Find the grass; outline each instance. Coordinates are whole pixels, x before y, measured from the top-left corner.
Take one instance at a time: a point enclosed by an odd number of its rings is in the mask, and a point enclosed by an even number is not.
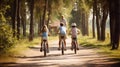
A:
[[[1,55],[0,58],[0,62],[4,61],[8,61],[6,62],[10,61],[14,61],[17,59],[14,59],[10,56],[22,56],[23,54],[22,53],[27,50],[30,48],[28,47],[32,47],[32,46],[40,44],[41,40],[41,38],[40,37],[36,37],[32,40],[34,41],[28,42],[30,41],[26,38],[20,40],[16,42],[15,46],[6,53]],[[59,38],[56,36],[49,36],[49,41],[51,42],[56,40],[57,39]]]
[[[14,48],[13,48],[10,50],[4,55],[2,55],[3,57],[13,55],[18,55],[25,51],[26,50],[30,48],[28,47],[32,47],[32,46],[40,44],[41,40],[41,38],[40,37],[36,37],[33,39],[34,40],[30,42],[27,38],[19,40],[15,45]],[[56,40],[57,39],[59,38],[55,36],[49,36],[49,41],[51,42]]]
[[[108,46],[110,42],[109,38],[105,38],[107,39],[103,42],[101,41],[97,41],[97,39],[95,38],[93,38],[89,36],[90,37],[86,36],[80,36],[82,35],[78,36],[78,41],[80,44],[81,45],[85,47],[97,48],[98,50],[96,51],[100,54],[105,54],[111,57],[118,58],[120,59],[120,49],[116,50],[110,50],[110,48],[112,47]],[[13,55],[11,56],[18,55],[22,55],[21,52],[23,52],[28,49],[30,49],[27,47],[29,47],[40,44],[41,39],[39,38],[41,37],[38,37],[34,38],[34,40],[30,42],[29,41],[28,39],[22,39],[20,40],[16,43],[14,48],[7,52],[9,53],[7,55],[3,55],[3,56],[4,57],[0,57],[0,59],[3,58],[5,60],[4,58],[8,59],[7,60],[8,62],[9,58],[7,58],[5,57],[9,56]],[[54,41],[58,39],[58,36],[49,36],[49,42],[50,42]]]
[[[22,56],[22,54],[26,49],[27,51],[28,47],[35,45],[40,43],[40,37],[36,37],[35,39],[34,37],[34,40],[30,42],[29,41],[29,40],[25,38],[26,39],[22,39],[16,42],[14,47],[8,51],[8,52],[1,55],[0,58],[0,62],[1,62],[5,61],[4,62],[8,61],[6,62],[11,61],[15,61],[16,59],[14,57],[14,59],[11,57],[18,55]]]
[[[110,56],[110,57],[119,58],[120,60],[120,49],[116,50],[110,50],[111,48],[110,43],[110,39],[109,38],[105,38],[107,39],[103,42],[104,41],[97,41],[97,39],[95,38],[90,37],[86,36],[79,36],[79,41],[80,45],[84,46],[85,47],[97,48],[97,52],[100,54],[104,54]]]
[[[54,41],[58,39],[58,36],[50,36],[49,39],[50,43],[52,41]]]

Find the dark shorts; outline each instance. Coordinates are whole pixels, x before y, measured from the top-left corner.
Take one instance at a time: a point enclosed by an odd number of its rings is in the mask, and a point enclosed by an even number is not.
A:
[[[72,37],[72,40],[77,40],[77,37]]]

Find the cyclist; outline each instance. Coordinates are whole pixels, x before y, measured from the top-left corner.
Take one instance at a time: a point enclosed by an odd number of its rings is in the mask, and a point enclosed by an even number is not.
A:
[[[80,31],[76,26],[76,23],[72,23],[71,26],[72,27],[70,31],[72,40],[71,45],[71,50],[73,50],[73,46],[72,48],[73,43],[73,39],[76,39],[76,42],[77,40],[77,34],[81,32]],[[78,43],[78,41],[76,44],[77,46],[77,50],[79,50]]]
[[[49,48],[48,41],[48,35],[49,31],[47,25],[44,25],[41,31],[41,46],[40,50],[42,53],[42,45],[43,47],[42,43],[43,45],[43,40],[46,40],[47,50],[47,52],[49,52]]]
[[[63,15],[62,14],[60,21],[60,22],[64,24],[65,27],[67,27],[67,22]]]
[[[60,23],[63,23],[64,25],[65,28],[66,26],[66,30],[67,32],[68,24],[68,23],[64,16],[65,15],[61,15]],[[67,39],[67,35],[66,33],[66,37]]]
[[[63,38],[64,42],[65,49],[66,51],[66,26],[65,28],[64,23],[61,22],[60,25],[58,32],[59,30],[59,46],[58,50],[62,49],[61,48],[61,42],[62,38],[60,37],[65,37]]]

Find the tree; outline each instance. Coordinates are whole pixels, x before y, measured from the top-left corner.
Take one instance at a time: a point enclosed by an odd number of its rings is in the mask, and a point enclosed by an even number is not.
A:
[[[34,5],[34,0],[30,0],[30,4],[29,2],[30,8],[30,32],[29,37],[29,41],[32,41],[33,40],[34,32],[34,26],[33,21],[33,17]]]
[[[97,40],[100,40],[100,27],[99,16],[100,12],[99,11],[100,7],[99,9],[98,5],[99,7],[98,3],[99,5],[98,0],[94,0],[95,4],[94,2],[95,6],[95,9],[96,21],[97,33]]]
[[[42,21],[45,26],[46,22],[45,24],[46,21],[45,16],[46,16],[46,12],[47,8],[48,0],[45,0],[45,2],[43,14],[43,20]]]
[[[76,22],[80,29],[81,29],[82,35],[89,35],[88,28],[88,21],[89,23],[88,19],[90,11],[90,7],[91,9],[90,5],[92,4],[88,4],[92,2],[89,0],[78,0],[77,3],[77,5],[78,7],[76,12],[74,11],[71,12],[72,16],[73,16],[70,22],[73,23],[71,22]]]
[[[118,49],[119,45],[120,35],[120,18],[119,20],[120,16],[120,1],[118,0],[112,1],[114,0],[109,0],[109,9],[110,13],[109,11],[110,15],[110,30],[111,40],[112,50],[117,49]]]
[[[12,13],[12,24],[13,36],[14,38],[16,35],[16,28],[17,18],[16,20],[17,16],[17,12],[18,0],[14,0],[12,6],[11,5],[12,9],[11,11]]]
[[[93,34],[92,33],[94,39],[95,37],[95,2],[93,0],[93,13],[92,26],[92,32]]]
[[[11,4],[13,1],[4,0],[2,1],[0,0],[0,54],[2,55],[6,53],[6,51],[7,53],[9,49],[12,48],[15,42],[15,40],[12,33],[11,23],[11,19],[10,18],[11,14],[8,13],[11,12],[10,8]]]
[[[19,41],[20,37],[20,2],[22,1],[18,0],[17,3],[18,1],[17,6],[17,38]]]
[[[48,0],[48,9],[47,7],[48,11],[48,16],[47,25],[47,27],[50,21],[51,16],[50,18],[51,15],[52,7],[51,8],[52,4],[52,1]]]
[[[101,3],[102,7],[101,8],[103,14],[102,15],[101,26],[100,24],[101,31],[101,35],[100,40],[103,41],[105,40],[105,31],[106,27],[105,29],[106,25],[106,21],[108,16],[108,4],[107,0],[103,0]]]
[[[20,11],[21,19],[20,17],[21,21],[21,23],[23,31],[23,35],[25,38],[26,34],[26,12],[27,14],[26,8],[27,10],[26,0],[21,0],[20,6],[21,4]]]

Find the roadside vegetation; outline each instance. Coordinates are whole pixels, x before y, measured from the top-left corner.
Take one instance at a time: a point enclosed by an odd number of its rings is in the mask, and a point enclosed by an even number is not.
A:
[[[79,36],[79,41],[80,45],[87,48],[91,48],[96,50],[96,52],[98,52],[100,54],[108,55],[110,57],[116,58],[120,59],[120,49],[116,50],[111,50],[110,47],[111,49],[110,42],[110,38],[109,40],[108,36],[104,42],[100,41],[99,41],[95,38],[90,37],[92,36]]]
[[[31,47],[35,45],[39,45],[41,40],[41,38],[40,37],[36,37],[36,39],[35,37],[33,41],[29,41],[27,38],[19,40],[20,41],[15,41],[17,42],[13,44],[16,44],[9,50],[5,52],[7,53],[2,54],[0,57],[1,58],[5,57],[3,58],[12,56],[16,55],[20,55],[20,54],[28,49],[30,48],[28,47]],[[49,39],[50,42],[54,41],[59,37],[55,36],[50,36]]]

